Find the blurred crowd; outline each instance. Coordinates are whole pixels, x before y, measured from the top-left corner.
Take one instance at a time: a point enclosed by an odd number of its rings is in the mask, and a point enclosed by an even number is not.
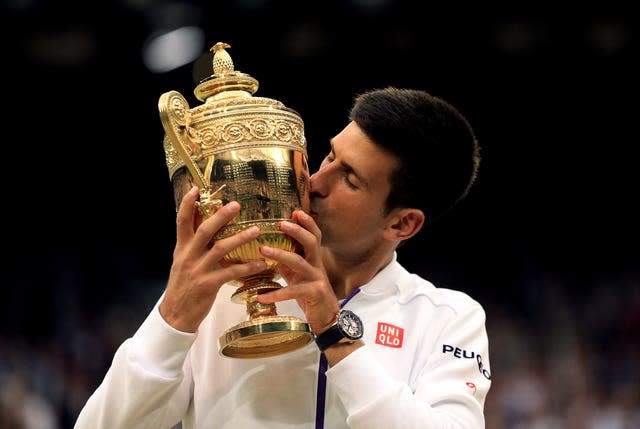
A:
[[[559,279],[538,278],[523,287],[522,305],[513,307],[504,305],[499,308],[487,304],[493,384],[488,396],[485,415],[488,429],[640,429],[640,278],[628,273],[596,280],[595,284],[569,285]]]
[[[518,292],[519,299],[510,306],[502,302],[482,302],[486,310],[493,384],[486,403],[486,429],[640,429],[640,278],[630,274],[618,274],[593,281],[582,289],[561,278],[548,277],[532,278]],[[129,285],[128,291],[138,291],[138,295],[123,296],[98,311],[87,314],[78,303],[70,302],[56,316],[54,334],[37,340],[18,335],[0,334],[0,429],[70,429],[83,404],[101,380],[116,349],[123,340],[132,334],[155,302],[163,286],[162,281]]]

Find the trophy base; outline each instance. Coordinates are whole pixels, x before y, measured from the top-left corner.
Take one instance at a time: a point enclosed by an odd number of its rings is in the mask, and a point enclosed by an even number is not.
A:
[[[314,338],[307,323],[295,316],[262,316],[241,323],[227,330],[219,339],[219,351],[225,356],[235,358],[260,358],[278,355],[295,350],[311,342]]]

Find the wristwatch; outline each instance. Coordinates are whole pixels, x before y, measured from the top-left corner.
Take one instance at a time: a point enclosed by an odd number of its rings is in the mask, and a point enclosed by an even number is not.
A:
[[[343,309],[338,313],[336,322],[328,329],[317,336],[316,335],[315,341],[321,352],[325,350],[329,347],[337,343],[344,342],[352,342],[363,337],[363,324],[360,318],[354,313],[352,311]]]

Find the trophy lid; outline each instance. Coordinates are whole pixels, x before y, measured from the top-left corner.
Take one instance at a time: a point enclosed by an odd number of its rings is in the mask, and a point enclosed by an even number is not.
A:
[[[249,75],[235,70],[233,61],[226,50],[232,46],[223,42],[218,42],[209,50],[214,53],[212,64],[214,73],[200,82],[193,91],[197,99],[204,102],[210,98],[227,91],[243,91],[252,94],[256,92],[258,88],[258,81]]]

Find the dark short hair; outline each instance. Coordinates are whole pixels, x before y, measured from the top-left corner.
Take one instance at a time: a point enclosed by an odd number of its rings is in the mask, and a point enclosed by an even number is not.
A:
[[[350,120],[354,121],[374,143],[380,146],[399,160],[399,167],[390,173],[391,190],[386,202],[387,212],[396,207],[418,208],[424,212],[429,223],[438,219],[465,197],[475,180],[480,160],[479,147],[474,131],[464,116],[449,103],[422,90],[389,87],[373,90],[357,95],[350,113]]]

